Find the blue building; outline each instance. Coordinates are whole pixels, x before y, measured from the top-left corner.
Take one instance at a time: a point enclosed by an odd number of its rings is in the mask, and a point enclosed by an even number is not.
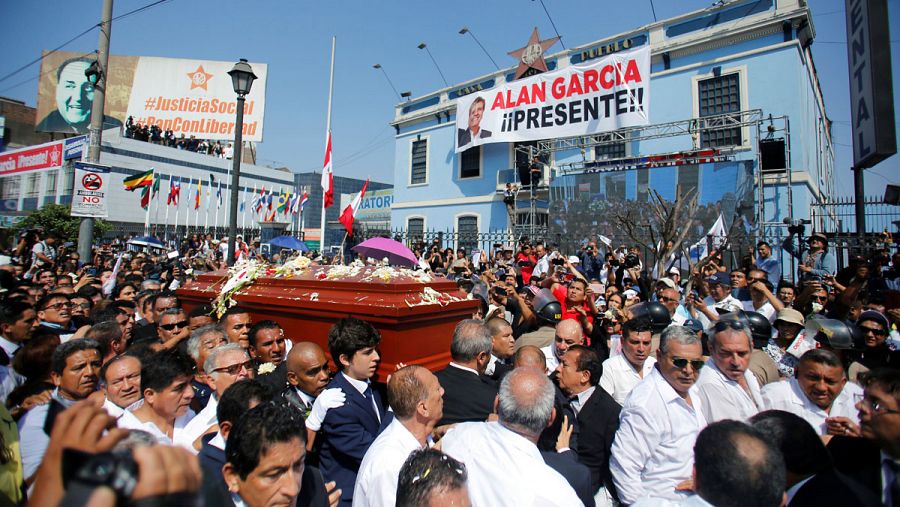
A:
[[[515,80],[515,66],[471,79],[397,105],[392,123],[396,130],[392,228],[407,230],[413,238],[420,231],[453,231],[455,238],[472,238],[475,234],[507,229],[515,235],[537,233],[563,244],[597,234],[616,235],[609,211],[633,209],[638,216],[653,191],[670,200],[679,192],[696,191],[701,209],[691,235],[701,237],[720,212],[728,223],[739,220],[749,239],[763,237],[775,240],[786,234],[783,218],[810,218],[810,205],[833,193],[833,151],[830,127],[811,52],[815,33],[807,0],[736,0],[654,23],[545,56],[548,70],[561,69],[620,51],[649,46],[651,50],[649,125],[589,136],[530,143],[543,162],[541,183],[532,190],[521,170],[528,163],[528,143],[489,143],[457,154],[455,150],[457,98]],[[503,190],[509,182],[521,187],[512,210],[503,203]],[[475,241],[457,239],[447,246],[476,247]]]

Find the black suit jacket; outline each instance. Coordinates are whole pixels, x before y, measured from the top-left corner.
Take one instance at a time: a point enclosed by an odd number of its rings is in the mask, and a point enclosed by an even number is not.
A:
[[[545,463],[563,476],[575,491],[580,500],[584,503],[585,507],[591,507],[595,506],[594,493],[596,490],[592,488],[590,470],[583,464],[578,462],[573,451],[569,450],[562,453],[554,451],[540,451]]]
[[[498,389],[497,384],[489,378],[453,366],[449,366],[436,374],[436,375],[444,391],[443,400],[443,418],[437,425],[441,425],[473,421],[485,421],[492,411]]]
[[[256,379],[266,385],[273,396],[276,396],[283,391],[287,385],[286,374],[286,360],[280,363],[273,372],[262,375],[258,375]],[[257,369],[260,365],[256,365]]]
[[[600,487],[605,486],[614,498],[617,498],[609,469],[609,462],[613,440],[619,425],[619,415],[621,407],[605,390],[598,385],[577,416],[579,435],[577,452],[580,462],[585,464],[591,470],[592,486],[592,491],[596,492]]]
[[[874,441],[868,439],[839,436],[833,436],[826,447],[832,455],[836,470],[846,475],[860,484],[866,489],[875,494],[880,500],[883,489],[881,475],[881,462],[880,449]]]
[[[380,417],[380,422],[376,415],[370,400],[364,396],[341,374],[337,374],[329,384],[328,388],[340,388],[346,396],[345,405],[328,410],[317,438],[323,440],[320,455],[321,470],[327,481],[336,481],[338,488],[342,490],[341,497],[341,505],[348,505],[352,504],[353,491],[358,470],[366,451],[385,425],[389,423],[392,418],[386,409],[377,390],[373,389],[373,394]]]
[[[825,505],[839,505],[845,507],[877,507],[881,505],[880,498],[854,480],[833,469],[817,474],[798,489],[788,507],[817,507]]]
[[[472,140],[470,131],[466,128],[467,129],[458,129],[458,146],[461,147],[469,144]],[[492,133],[489,131],[481,129],[477,137],[481,139],[491,137]]]

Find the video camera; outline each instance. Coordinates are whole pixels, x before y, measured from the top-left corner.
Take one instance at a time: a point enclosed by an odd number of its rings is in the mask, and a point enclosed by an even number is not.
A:
[[[800,219],[796,220],[789,217],[783,218],[783,223],[788,226],[788,230],[789,234],[803,235],[805,231],[805,225],[808,225],[812,223],[811,220],[804,219]]]

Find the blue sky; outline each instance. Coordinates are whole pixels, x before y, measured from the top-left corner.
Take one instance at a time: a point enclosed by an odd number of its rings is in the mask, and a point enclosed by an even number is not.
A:
[[[335,174],[391,181],[394,149],[393,130],[389,125],[398,99],[382,73],[371,66],[380,63],[398,90],[420,95],[444,86],[439,73],[418,43],[425,42],[451,85],[490,72],[495,68],[470,35],[458,35],[459,28],[467,25],[501,67],[515,63],[506,53],[523,46],[535,25],[545,39],[555,34],[539,0],[500,1],[410,2],[359,0],[312,2],[301,0],[234,1],[230,0],[172,0],[114,22],[110,52],[119,55],[154,56],[232,61],[242,58],[269,64],[264,142],[257,147],[260,164],[285,165],[296,171],[320,170],[323,156],[331,35],[337,36],[333,121]],[[0,0],[0,25],[5,51],[0,67],[1,77],[98,23],[102,0],[52,0],[30,1]],[[817,39],[812,48],[829,116],[834,122],[836,188],[841,195],[852,194],[849,92],[845,35],[844,0],[811,0]],[[543,0],[567,47],[580,45],[654,21],[649,0],[625,2],[576,0]],[[38,64],[0,83],[0,94],[36,106]],[[867,194],[881,194],[886,183],[900,184],[900,156],[896,155],[866,173]],[[654,0],[657,18],[663,19],[709,6],[709,0]],[[97,47],[96,29],[62,48],[69,51],[89,52]],[[894,41],[900,40],[900,1],[888,0]],[[119,15],[148,4],[152,0],[116,0],[113,15]],[[900,68],[900,43],[891,43],[893,68]],[[893,79],[896,100],[900,105],[900,78]]]

